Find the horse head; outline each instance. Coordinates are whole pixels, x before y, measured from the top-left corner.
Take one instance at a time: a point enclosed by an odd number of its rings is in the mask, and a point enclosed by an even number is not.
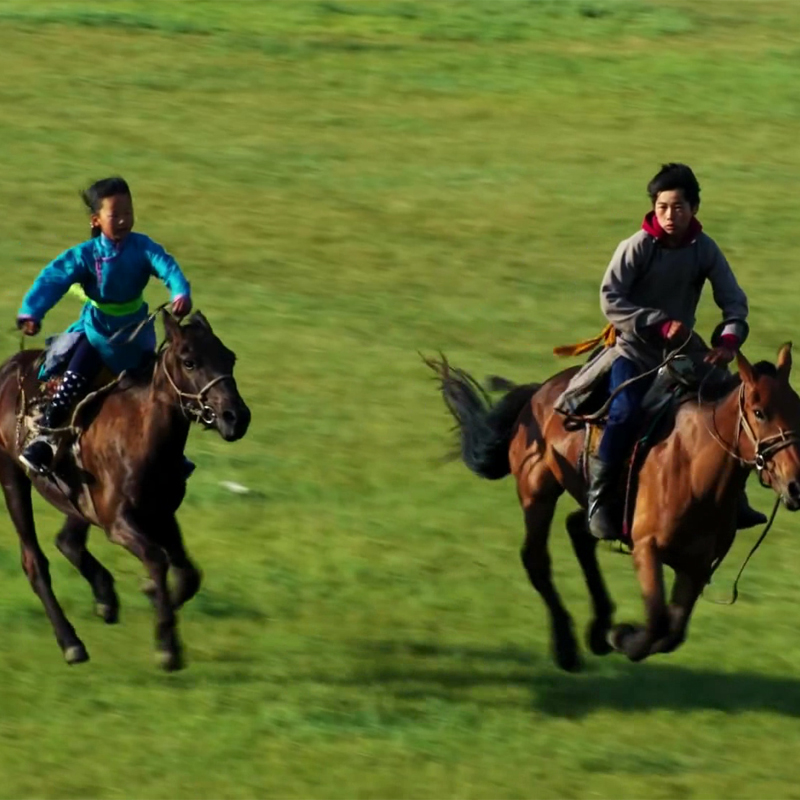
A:
[[[207,319],[199,312],[195,312],[183,326],[169,314],[164,314],[166,340],[163,350],[162,361],[167,380],[177,395],[185,414],[209,429],[215,428],[225,441],[237,441],[245,435],[251,419],[251,412],[239,393],[233,374],[236,356],[214,333]]]
[[[741,379],[740,400],[740,425],[746,436],[742,456],[755,467],[763,484],[771,487],[782,499],[786,507],[793,511],[800,509],[800,398],[788,382],[792,365],[791,342],[780,347],[776,366],[764,361],[752,366],[742,354],[737,356],[739,374]]]

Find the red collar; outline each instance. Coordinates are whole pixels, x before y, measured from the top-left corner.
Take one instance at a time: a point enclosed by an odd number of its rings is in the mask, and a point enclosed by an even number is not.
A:
[[[654,211],[652,211],[645,215],[642,225],[642,229],[661,243],[668,238],[668,234],[660,225]],[[692,243],[702,231],[702,226],[698,219],[693,216],[691,220],[685,236],[679,246],[685,246]]]

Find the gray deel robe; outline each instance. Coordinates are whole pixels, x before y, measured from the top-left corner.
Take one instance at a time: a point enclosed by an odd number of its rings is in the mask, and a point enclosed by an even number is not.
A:
[[[701,231],[689,245],[674,249],[662,247],[651,234],[641,230],[619,244],[607,268],[600,290],[601,311],[616,330],[616,344],[595,354],[573,378],[554,406],[563,414],[582,413],[581,407],[608,374],[614,361],[621,356],[632,360],[644,371],[657,367],[665,358],[665,343],[659,329],[665,321],[677,320],[693,330],[696,311],[705,281],[711,282],[714,300],[722,312],[723,321],[711,337],[714,345],[722,333],[734,333],[742,343],[748,335],[748,302],[721,250],[711,238]],[[699,337],[695,336],[684,353],[708,352]]]

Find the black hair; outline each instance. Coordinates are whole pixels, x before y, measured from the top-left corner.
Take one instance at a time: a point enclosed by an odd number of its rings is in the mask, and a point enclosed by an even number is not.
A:
[[[647,191],[651,201],[655,203],[658,194],[665,191],[681,190],[687,202],[694,208],[700,206],[700,187],[696,177],[689,166],[679,163],[671,163],[662,165],[661,169],[648,184]]]
[[[103,201],[107,198],[119,195],[126,195],[131,198],[130,189],[126,181],[122,177],[115,176],[99,180],[95,182],[85,190],[81,192],[81,197],[85,205],[91,214],[99,213],[102,206]],[[98,226],[92,226],[91,233],[92,237],[94,238],[100,235],[101,231]]]

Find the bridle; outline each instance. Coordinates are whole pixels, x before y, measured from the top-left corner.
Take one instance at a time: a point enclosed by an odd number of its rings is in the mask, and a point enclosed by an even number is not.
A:
[[[737,448],[743,430],[754,447],[754,458],[746,459],[739,453],[732,450],[713,429],[707,427],[712,436],[723,449],[745,467],[755,468],[762,488],[770,488],[764,481],[764,473],[776,453],[800,441],[800,436],[794,431],[785,431],[781,429],[779,433],[759,439],[746,416],[745,409],[745,386],[743,382],[738,393],[738,416],[734,441]],[[770,531],[781,501],[781,496],[778,494],[766,526],[743,562],[734,581],[730,601],[710,601],[719,605],[733,605],[738,598],[738,584],[747,565]],[[707,583],[711,582],[712,577],[724,557],[715,560],[711,568]]]
[[[165,356],[169,349],[168,345],[161,352],[160,364],[170,385],[177,395],[182,413],[191,422],[195,422],[209,426],[213,425],[216,421],[217,417],[216,411],[207,403],[206,396],[209,390],[214,386],[224,381],[234,379],[232,374],[219,375],[210,381],[198,392],[194,394],[182,391],[176,384],[167,368]]]
[[[769,465],[775,454],[788,447],[800,443],[800,436],[793,430],[785,431],[781,429],[779,433],[759,439],[749,421],[745,412],[745,383],[739,387],[738,398],[738,416],[734,441],[737,446],[743,432],[744,432],[754,448],[754,457],[750,459],[745,458],[738,452],[734,452],[721,438],[715,431],[709,430],[721,447],[743,465],[756,469],[759,481],[762,487],[769,488],[764,481],[764,472],[769,470]]]

